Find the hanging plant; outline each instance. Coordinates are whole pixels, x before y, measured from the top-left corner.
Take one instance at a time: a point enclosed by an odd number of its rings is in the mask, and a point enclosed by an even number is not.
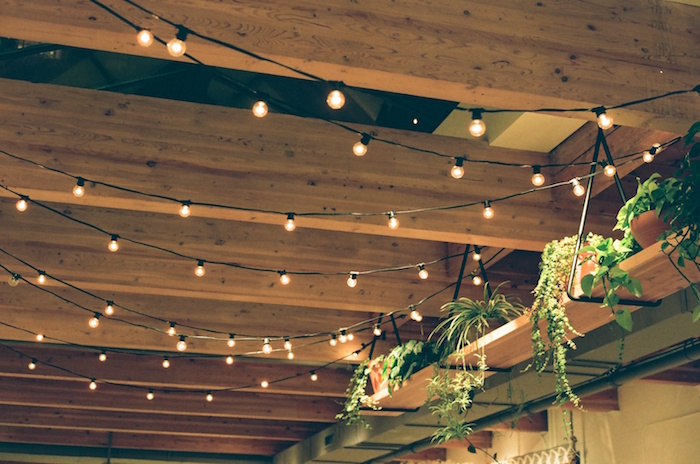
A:
[[[336,415],[335,419],[347,421],[347,426],[359,422],[369,429],[370,425],[365,420],[361,413],[362,407],[368,407],[375,410],[381,409],[366,392],[367,384],[371,367],[371,359],[366,359],[356,368],[346,390],[346,400],[342,412]]]

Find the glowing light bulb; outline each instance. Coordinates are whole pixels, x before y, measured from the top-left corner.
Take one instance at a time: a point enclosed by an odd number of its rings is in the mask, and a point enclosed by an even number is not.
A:
[[[194,272],[197,277],[201,277],[205,275],[204,262],[203,260],[198,260],[197,265],[195,268]]]
[[[264,341],[262,348],[262,352],[265,354],[270,354],[272,351],[272,349],[269,338],[265,338]]]
[[[183,335],[181,335],[179,340],[176,345],[176,349],[181,352],[184,352],[187,348],[187,344],[185,340],[185,336]]]
[[[174,57],[179,57],[185,54],[186,50],[186,45],[184,41],[177,38],[177,37],[170,40],[167,44],[167,49],[170,55]]]
[[[488,201],[484,202],[483,218],[490,219],[494,217],[494,211],[492,207],[491,208],[490,203],[491,202]]]
[[[353,333],[352,332],[348,332],[347,335],[348,341],[351,341],[355,339],[353,338],[355,338]]]
[[[166,369],[170,367],[171,364],[167,356],[163,359],[162,366],[162,367]]]
[[[42,334],[37,334],[36,336],[36,340],[40,342],[44,340],[44,335]]]
[[[375,337],[380,337],[382,334],[382,330],[380,324],[377,324],[374,326],[373,333]]]
[[[12,274],[9,279],[7,283],[11,286],[9,287],[16,287],[19,283],[20,279],[20,275],[18,274]]]
[[[417,125],[419,122],[418,118],[413,118],[412,123],[415,125]]]
[[[154,399],[154,393],[152,389],[149,389],[146,396],[147,400],[151,401],[152,400]]]
[[[91,379],[89,386],[89,389],[94,391],[95,389],[96,391],[97,385],[95,379]]]
[[[389,214],[388,212],[389,218],[388,225],[390,229],[395,230],[399,227],[399,222],[395,215],[395,212],[390,212]]]
[[[287,285],[290,283],[290,279],[289,275],[286,274],[286,271],[279,271],[280,277],[280,283],[283,285]]]
[[[107,356],[105,351],[103,351],[99,354],[98,358],[100,362],[105,362],[107,360]]]
[[[602,108],[602,112],[598,113],[597,120],[598,125],[601,129],[605,130],[610,129],[613,125],[613,118],[607,115],[604,108]]]
[[[167,333],[169,336],[173,336],[176,335],[175,323],[174,322],[170,322],[169,329],[168,327]]]
[[[190,216],[191,212],[191,208],[189,203],[185,202],[186,203],[182,203],[182,205],[179,211],[179,215],[184,218],[186,218]]]
[[[79,177],[76,184],[73,189],[73,193],[75,197],[79,198],[85,195],[84,179]]]
[[[154,38],[152,32],[146,29],[141,29],[137,34],[137,41],[140,46],[144,47],[148,47],[153,44]]]
[[[318,376],[315,371],[311,371],[310,376],[311,381],[315,382],[318,381]]]
[[[352,357],[354,358],[357,358],[359,355],[359,351],[355,351],[352,353]]]
[[[326,101],[329,107],[334,110],[339,110],[344,106],[345,102],[345,97],[343,93],[339,90],[335,89],[329,93]]]
[[[33,371],[34,370],[36,369],[37,365],[37,361],[34,359],[32,359],[28,365],[28,369]]]
[[[88,322],[89,327],[93,328],[93,329],[98,327],[100,323],[99,319],[100,315],[99,313],[95,313],[94,315]]]
[[[474,252],[472,256],[473,261],[479,261],[482,259],[481,250],[479,247],[475,246],[474,248]]]
[[[479,275],[474,275],[472,279],[473,284],[476,286],[478,286],[482,284],[483,282],[483,280],[481,276]]]
[[[45,272],[41,271],[40,271],[37,277],[37,283],[41,285],[43,285],[46,283],[47,279]]]
[[[484,134],[486,130],[486,126],[482,119],[481,120],[482,114],[482,110],[472,110],[472,120],[469,125],[469,133],[474,137],[480,137]]]
[[[231,365],[234,363],[234,359],[233,356],[229,355],[226,359],[226,364]]]
[[[109,251],[114,252],[118,251],[119,249],[118,236],[119,235],[113,234],[108,245],[108,247]]]
[[[346,330],[341,330],[339,335],[338,340],[340,343],[346,343],[348,340],[347,334]]]
[[[356,287],[357,285],[357,278],[358,274],[355,272],[351,272],[346,282],[349,287],[352,288]]]
[[[653,154],[649,151],[644,151],[642,158],[645,163],[649,163],[653,162],[654,158],[655,158],[655,154]]]
[[[540,171],[541,168],[538,166],[534,166],[533,169],[533,174],[531,178],[531,182],[534,186],[538,187],[543,185],[545,182],[545,177]]]
[[[235,335],[233,334],[229,334],[229,338],[227,342],[228,347],[233,348],[235,345],[236,344],[235,339]]]
[[[417,322],[421,322],[423,317],[415,307],[413,307],[410,313],[410,318],[415,321]]]
[[[284,345],[284,349],[289,350],[293,349],[292,348],[292,344],[289,338],[285,338]]]
[[[253,105],[252,110],[253,113],[255,117],[261,118],[265,117],[268,113],[268,106],[265,101],[261,100],[259,100]]]
[[[461,179],[464,175],[465,171],[463,166],[464,160],[465,159],[461,157],[457,157],[455,160],[455,164],[451,169],[451,176],[456,179]]]
[[[26,211],[28,206],[28,202],[26,201],[25,197],[21,197],[16,204],[16,207],[18,211],[22,212]]]
[[[263,380],[261,383],[261,387],[264,388],[268,388],[269,386],[269,382],[267,380]]]
[[[586,193],[586,189],[582,186],[579,179],[578,178],[574,178],[571,182],[573,186],[573,194],[579,197],[582,196]]]
[[[425,268],[423,264],[419,265],[419,270],[418,274],[420,279],[424,280],[428,278],[429,277],[429,273],[428,272]]]
[[[293,352],[293,351],[289,350],[291,351],[288,351],[287,357],[289,360],[293,360],[295,356]]]
[[[207,402],[212,402],[214,398],[212,393],[211,392],[207,392],[205,398]]]
[[[612,177],[616,174],[616,170],[615,166],[611,164],[607,164],[604,168],[603,173],[604,171],[604,175],[608,177]]]
[[[361,136],[361,140],[357,142],[353,146],[353,152],[356,156],[361,157],[367,153],[368,149],[368,145],[371,139],[371,135],[362,132]]]
[[[294,222],[294,213],[288,213],[287,215],[287,219],[284,226],[286,230],[290,232],[294,230],[295,230],[296,226]]]
[[[335,334],[331,334],[331,337],[329,341],[329,344],[334,347],[337,345],[337,338]]]
[[[114,302],[110,300],[108,300],[105,309],[104,313],[108,316],[110,316],[114,314]]]

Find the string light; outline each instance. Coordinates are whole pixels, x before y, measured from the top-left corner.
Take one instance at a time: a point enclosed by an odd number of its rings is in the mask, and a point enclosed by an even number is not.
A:
[[[284,342],[284,349],[289,350],[293,349],[292,348],[292,344],[289,337],[285,337]]]
[[[415,306],[411,306],[410,318],[415,321],[417,322],[421,322],[423,318]]]
[[[337,338],[335,334],[331,334],[329,342],[330,345],[334,347],[337,345]]]
[[[261,383],[261,387],[264,388],[268,388],[269,386],[269,382],[267,380],[263,380]]]
[[[473,260],[478,262],[479,261],[482,259],[481,251],[480,247],[476,246],[474,248],[474,252],[472,258]]]
[[[184,218],[186,218],[190,216],[191,212],[190,202],[183,202],[179,211],[179,215]]]
[[[338,341],[341,343],[346,343],[348,340],[347,333],[345,329],[341,329],[340,332],[340,336],[339,334]]]
[[[315,371],[311,371],[310,373],[310,377],[311,381],[315,382],[318,381],[318,376],[316,372]]]
[[[482,109],[476,109],[472,111],[472,120],[469,126],[469,130],[470,134],[474,137],[480,137],[484,134],[486,130],[486,126],[482,119]]]
[[[479,275],[475,275],[472,277],[472,281],[475,286],[479,286],[483,284],[483,280],[481,276]]]
[[[643,152],[643,160],[645,163],[649,163],[653,162],[654,159],[656,154],[657,154],[661,151],[660,144],[656,143],[654,143],[651,149]]]
[[[137,34],[137,43],[143,47],[147,47],[151,46],[154,40],[154,37],[151,31],[146,29],[141,29]]]
[[[353,288],[357,286],[357,281],[358,273],[356,272],[351,272],[346,282],[348,286],[348,287]]]
[[[272,352],[272,348],[270,343],[270,339],[265,337],[262,348],[262,352],[265,354],[269,354]]]
[[[425,268],[424,264],[420,264],[419,266],[419,270],[418,274],[420,279],[425,280],[429,277],[429,273],[428,272]]]
[[[461,157],[456,157],[455,160],[455,164],[451,169],[451,176],[456,179],[461,179],[464,175],[465,171],[463,166],[465,159]]]
[[[326,101],[329,107],[334,110],[339,110],[344,106],[345,102],[345,97],[343,93],[338,89],[334,89],[329,93]]]
[[[23,196],[21,196],[19,200],[18,200],[16,204],[16,208],[19,212],[23,212],[27,210],[28,206],[27,197]]]
[[[229,355],[230,356],[227,356],[225,360],[227,365],[232,365],[234,363],[234,359],[233,356]]]
[[[597,122],[599,127],[603,130],[610,129],[613,125],[613,118],[607,115],[606,108],[601,106],[593,109],[597,117]]]
[[[370,135],[366,133],[361,133],[361,140],[357,142],[353,145],[353,152],[356,156],[361,157],[367,153],[368,149],[368,145],[371,139]]]
[[[167,333],[169,336],[173,336],[176,335],[176,331],[175,326],[177,325],[173,322],[170,322],[169,325],[169,329],[168,327]]]
[[[108,250],[112,252],[115,252],[119,250],[118,235],[112,233],[110,241],[108,245]]]
[[[185,54],[186,50],[186,44],[185,42],[188,34],[188,30],[184,26],[179,26],[176,36],[167,43],[167,49],[170,55],[174,57],[179,57]]]
[[[286,271],[282,270],[283,271],[279,271],[280,277],[280,283],[283,285],[288,285],[290,282],[290,278]]]
[[[98,327],[100,323],[99,319],[100,317],[100,313],[94,313],[94,315],[88,322],[89,327],[93,328],[94,329]]]
[[[613,177],[616,173],[616,169],[614,165],[610,164],[606,164],[603,170],[605,176],[609,177]]]
[[[229,338],[227,342],[228,347],[233,348],[235,345],[236,344],[235,339],[235,335],[231,333],[230,335],[229,333]]]
[[[214,398],[213,397],[213,393],[212,395],[211,391],[207,391],[206,394],[205,398],[207,402],[212,402]]]
[[[483,217],[487,219],[489,219],[493,218],[494,214],[494,210],[493,209],[490,205],[490,201],[485,201],[484,204]]]
[[[352,353],[352,357],[354,358],[357,358],[359,355],[359,351],[355,351]]]
[[[97,387],[96,381],[95,379],[91,379],[89,386],[89,389],[95,391]]]
[[[295,230],[296,226],[294,220],[295,214],[293,213],[287,213],[287,219],[284,226],[286,230],[290,232]]]
[[[355,338],[353,333],[351,332],[347,332],[347,337],[349,342],[350,341],[354,340],[354,338]]]
[[[107,304],[104,311],[105,315],[110,316],[114,314],[114,302],[110,300],[107,300]]]
[[[194,272],[197,277],[201,277],[205,275],[204,262],[204,260],[198,260],[197,262],[197,266],[195,267]]]
[[[181,352],[183,352],[187,349],[187,345],[185,336],[184,335],[180,335],[180,338],[176,345],[176,349]]]
[[[395,212],[392,211],[388,213],[389,218],[388,225],[390,229],[395,230],[399,227],[399,221],[396,217]]]
[[[44,340],[44,335],[42,334],[37,334],[36,336],[36,340],[40,342]]]
[[[287,354],[287,357],[289,360],[293,360],[295,356],[292,350],[289,350]]]
[[[73,189],[73,193],[75,197],[79,198],[84,196],[85,192],[84,182],[85,182],[83,178],[79,177],[78,176],[77,182]]]
[[[574,178],[571,182],[573,186],[573,194],[579,197],[584,195],[586,191],[585,189],[578,178]]]
[[[105,351],[103,351],[99,354],[98,358],[100,362],[105,362],[107,359],[107,355]]]
[[[539,166],[533,166],[533,174],[531,178],[531,182],[534,186],[538,187],[543,185],[545,182],[545,178],[543,174],[541,172],[541,167]]]
[[[32,359],[28,365],[28,369],[33,371],[34,370],[36,369],[37,365],[37,361],[36,359]]]
[[[146,399],[150,401],[152,401],[154,398],[154,393],[153,389],[149,389],[146,395]]]
[[[268,106],[266,102],[262,100],[258,100],[254,105],[253,104],[252,111],[255,117],[261,118],[265,117],[268,113]]]
[[[382,330],[380,324],[377,324],[374,326],[373,333],[375,337],[380,337],[382,334]]]
[[[45,272],[43,271],[38,271],[37,282],[38,284],[43,285],[47,282],[47,276]]]
[[[162,367],[166,369],[168,369],[169,368],[171,364],[168,357],[164,357],[163,361],[162,362]]]
[[[20,275],[18,274],[11,274],[9,280],[8,278],[8,283],[10,287],[16,287],[19,283],[20,279]]]

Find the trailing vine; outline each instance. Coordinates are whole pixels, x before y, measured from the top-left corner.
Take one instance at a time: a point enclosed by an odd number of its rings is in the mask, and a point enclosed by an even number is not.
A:
[[[365,420],[361,413],[362,406],[377,410],[381,408],[371,398],[366,392],[367,383],[369,378],[369,373],[371,369],[370,363],[370,359],[366,359],[356,368],[346,390],[346,400],[342,412],[336,415],[336,419],[347,421],[347,425],[351,425],[358,422],[369,428],[371,427]]]

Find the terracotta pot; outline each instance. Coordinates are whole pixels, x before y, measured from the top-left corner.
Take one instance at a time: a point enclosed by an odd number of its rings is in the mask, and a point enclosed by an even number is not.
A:
[[[371,367],[370,374],[370,380],[374,393],[378,393],[378,392],[387,388],[388,384],[388,379],[382,377],[382,363],[378,363]]]
[[[630,229],[632,234],[635,239],[643,248],[647,248],[657,242],[660,235],[669,229],[669,226],[661,218],[657,216],[655,211],[651,210],[634,217],[630,222]]]

